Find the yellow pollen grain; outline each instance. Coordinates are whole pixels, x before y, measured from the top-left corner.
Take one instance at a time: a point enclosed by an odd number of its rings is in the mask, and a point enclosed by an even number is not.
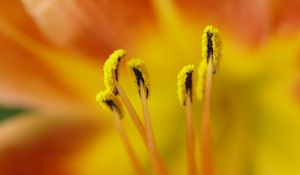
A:
[[[111,111],[115,109],[117,109],[120,114],[122,113],[122,106],[120,101],[117,96],[116,96],[110,92],[110,91],[106,89],[107,90],[101,91],[96,95],[96,100],[102,108],[106,110]]]
[[[118,81],[118,66],[121,60],[125,55],[126,53],[124,50],[120,49],[115,51],[109,56],[109,57],[104,64],[103,68],[104,74],[104,83],[108,91],[109,91],[114,94],[118,94],[118,92],[114,81]]]
[[[219,66],[220,61],[221,57],[222,43],[220,35],[218,29],[212,26],[213,25],[209,25],[205,27],[202,37],[202,59],[209,60],[207,59],[212,59],[213,61],[214,68],[214,72],[216,72]],[[209,49],[210,46],[212,49],[212,54],[210,54]],[[210,42],[211,40],[211,44]]]
[[[186,65],[188,66],[184,66],[178,74],[177,78],[177,82],[178,92],[177,90],[179,100],[182,105],[185,106],[186,100],[188,95],[191,95],[188,93],[193,93],[191,92],[187,92],[186,84],[188,76],[189,74],[193,75],[192,74],[194,70],[194,65]],[[192,86],[191,89],[189,90],[192,90]]]
[[[136,84],[139,91],[140,93],[140,89],[139,83],[138,81],[142,80],[139,78],[142,78],[144,82],[144,87],[145,85],[147,93],[147,97],[148,97],[150,89],[150,84],[149,75],[144,62],[140,59],[136,58],[134,58],[127,62],[127,65],[129,69],[131,75],[135,80],[135,84]],[[134,70],[138,70],[141,74],[142,77],[138,77],[135,72]]]

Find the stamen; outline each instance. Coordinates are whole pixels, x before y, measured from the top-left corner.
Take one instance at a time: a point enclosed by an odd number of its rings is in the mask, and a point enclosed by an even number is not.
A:
[[[215,74],[218,69],[221,57],[222,44],[218,29],[210,25],[208,25],[204,30],[202,37],[202,57],[198,70],[198,74],[197,91],[197,96],[200,101],[203,99],[204,87],[206,77],[206,73],[208,65],[210,59],[212,59],[213,65],[213,74]]]
[[[104,69],[104,83],[107,89],[107,90],[116,95],[118,94],[117,87],[116,89],[114,81],[118,81],[118,67],[121,60],[125,55],[126,53],[124,50],[120,49],[115,51],[114,51],[109,57],[104,64],[103,71]]]
[[[130,143],[124,128],[121,121],[122,117],[120,102],[119,102],[118,98],[111,93],[107,90],[100,92],[97,95],[96,99],[99,103],[100,105],[106,109],[110,109],[113,113],[114,115],[115,124],[122,142],[123,142],[125,148],[132,164],[137,175],[145,175],[144,171],[143,171],[142,167],[138,161],[137,157],[134,152],[132,145]]]
[[[147,100],[149,96],[149,91],[150,85],[149,76],[144,63],[141,59],[131,59],[127,64],[133,78],[135,79],[139,94],[141,98],[141,100],[143,111],[145,127],[146,138],[147,142],[147,147],[149,151],[151,157],[152,165],[154,170],[154,174],[157,175],[167,175],[169,174],[161,158],[156,146],[155,141],[153,134],[152,128],[149,111],[148,107]]]
[[[155,141],[153,134],[152,128],[149,111],[147,102],[146,89],[147,89],[144,83],[143,84],[141,80],[140,82],[141,86],[140,91],[140,95],[142,104],[144,119],[145,125],[145,129],[147,141],[148,150],[149,150],[153,167],[155,175],[169,175],[169,173],[158,151],[156,146]]]
[[[204,99],[203,108],[203,113],[201,125],[201,133],[202,153],[202,169],[203,173],[201,174],[209,175],[213,175],[213,157],[212,153],[213,153],[212,149],[211,132],[211,94],[212,94],[211,90],[212,86],[213,66],[212,60],[210,60],[208,64],[208,67],[206,72],[205,87]]]
[[[178,83],[177,81],[178,91],[178,96],[180,103],[184,106],[185,106],[187,97],[189,94],[191,100],[192,98],[192,74],[194,70],[194,66],[192,65],[187,65],[186,67],[185,65],[179,73],[177,77]]]
[[[122,141],[131,161],[135,171],[136,175],[146,175],[146,174],[142,168],[142,167],[138,160],[136,155],[135,154],[131,144],[130,143],[128,137],[122,124],[121,119],[119,115],[120,114],[115,111],[112,112],[114,112],[114,116],[116,125],[117,128]]]
[[[212,79],[214,74],[218,68],[220,60],[221,54],[221,41],[218,30],[212,26],[207,26],[204,31],[202,39],[202,58],[198,71],[199,75],[198,86],[197,90],[198,97],[201,101],[204,93],[203,111],[203,115],[201,125],[201,134],[202,152],[201,150],[202,156],[202,174],[209,175],[213,175],[213,162],[211,134],[211,99]]]
[[[139,59],[132,59],[127,63],[128,67],[137,87],[139,95],[141,100],[144,120],[144,125],[141,121],[125,92],[118,81],[118,67],[122,58],[126,55],[124,50],[117,50],[110,55],[104,65],[104,82],[107,90],[99,93],[96,100],[104,107],[110,110],[114,113],[115,121],[119,134],[133,165],[137,174],[145,175],[138,161],[130,144],[122,124],[123,111],[116,95],[119,94],[127,109],[132,119],[149,151],[154,174],[157,175],[169,175],[167,168],[158,151],[155,141],[151,123],[147,99],[149,98],[150,86],[149,76],[143,61]],[[204,31],[202,37],[202,58],[198,69],[197,96],[203,103],[203,115],[201,125],[201,138],[202,148],[201,152],[202,160],[202,174],[207,175],[213,175],[213,162],[211,136],[211,97],[213,74],[215,74],[219,66],[221,55],[221,41],[218,30],[212,26],[207,26]],[[178,97],[181,105],[185,107],[186,117],[186,134],[188,165],[189,175],[196,175],[197,171],[195,157],[195,141],[192,111],[193,75],[194,69],[194,65],[187,65],[178,73]]]
[[[139,94],[140,96],[141,94],[141,83],[145,85],[146,89],[146,98],[150,97],[149,96],[150,83],[149,78],[148,71],[147,73],[146,67],[144,63],[141,59],[137,59],[135,58],[131,60],[127,63],[127,64],[130,70],[131,74],[136,81],[137,86]]]
[[[115,85],[120,96],[123,102],[127,109],[127,110],[131,117],[134,123],[137,128],[140,135],[145,144],[147,143],[145,129],[137,113],[129,99],[126,94],[122,87],[119,83],[120,82],[115,81]]]
[[[192,75],[194,70],[194,66],[193,65],[189,65],[184,67],[183,67],[181,71],[179,73],[177,78],[178,80],[178,94],[180,103],[184,106],[185,106],[186,112],[186,137],[187,147],[188,167],[189,175],[196,175],[196,171],[195,154],[195,146],[194,131],[193,120],[191,103],[192,101]]]
[[[104,65],[104,82],[108,91],[111,93],[116,94],[114,95],[120,94],[121,97],[127,109],[127,110],[131,117],[141,136],[144,142],[146,143],[146,138],[145,131],[144,127],[131,103],[121,85],[119,84],[118,79],[118,66],[121,60],[125,55],[125,51],[120,49],[111,54],[107,60]]]

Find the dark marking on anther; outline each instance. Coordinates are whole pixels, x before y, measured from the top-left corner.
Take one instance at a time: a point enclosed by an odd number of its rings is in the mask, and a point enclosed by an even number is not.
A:
[[[210,59],[213,55],[213,51],[214,53],[213,48],[213,43],[212,39],[213,33],[209,32],[207,32],[207,64],[209,61],[209,57]]]
[[[143,83],[143,84],[146,88],[146,97],[147,99],[149,94],[149,90],[145,85],[145,81],[143,77],[142,72],[137,69],[138,68],[133,68],[134,73],[138,84],[139,90],[139,96],[140,94],[140,88],[142,88],[141,83]]]
[[[105,100],[104,103],[106,103],[111,110],[112,110],[117,107],[113,101],[114,100]]]
[[[119,57],[118,59],[118,63],[116,67],[115,72],[116,81],[118,81],[118,70],[119,64],[121,60],[122,57]]]
[[[120,62],[122,57],[119,57],[118,59],[118,63],[115,70],[115,76],[117,82],[118,80],[118,76],[119,78],[118,71],[119,64]],[[118,91],[115,87],[114,93],[113,91],[114,95],[118,95]]]
[[[115,110],[117,110],[121,115],[121,111],[119,107],[115,104],[113,100],[106,100],[102,102],[106,103],[104,104],[108,104],[107,105],[112,111]]]
[[[192,73],[194,72],[187,72],[186,74],[187,76],[185,82],[185,88],[188,95],[190,95],[190,99],[192,102]]]

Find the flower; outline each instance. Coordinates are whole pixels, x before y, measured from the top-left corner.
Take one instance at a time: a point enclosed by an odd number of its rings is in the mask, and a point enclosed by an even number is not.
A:
[[[100,65],[115,48],[127,49],[129,59],[133,55],[144,59],[151,74],[151,97],[149,101],[152,117],[154,133],[158,147],[172,174],[183,174],[185,158],[182,109],[176,100],[176,74],[183,65],[190,64],[198,65],[201,55],[201,32],[206,24],[212,24],[222,31],[224,61],[215,78],[213,102],[213,139],[215,154],[216,173],[225,175],[246,174],[299,174],[298,165],[300,155],[298,138],[299,132],[299,98],[294,95],[299,76],[299,12],[300,6],[298,0],[290,0],[282,2],[272,0],[256,1],[208,1],[204,0],[172,1],[145,1],[130,0],[125,3],[120,0],[109,1],[67,0],[39,0],[3,1],[0,7],[0,101],[2,105],[28,108],[31,112],[3,121],[0,126],[1,142],[0,174],[24,175],[29,174],[90,174],[130,174],[132,170],[115,130],[109,113],[100,109],[95,101],[95,94],[104,87]],[[124,119],[126,128],[139,158],[145,168],[150,166],[147,154],[141,140],[135,140],[137,133],[130,122]],[[120,82],[128,92],[136,107],[138,104],[138,97],[132,83],[120,64],[123,77]],[[161,70],[162,64],[166,69]],[[196,113],[201,109],[195,108]],[[195,106],[199,106],[195,99]]]

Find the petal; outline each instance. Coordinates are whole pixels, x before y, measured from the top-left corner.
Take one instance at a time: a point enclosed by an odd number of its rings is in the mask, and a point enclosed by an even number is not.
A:
[[[178,3],[179,9],[183,5],[182,11],[190,16],[195,20],[199,19],[204,20],[204,23],[215,24],[213,25],[222,26],[224,33],[224,28],[228,34],[229,33],[236,39],[240,41],[252,44],[256,44],[261,42],[262,40],[266,38],[269,31],[269,9],[270,2],[266,0],[255,0],[251,1],[245,0],[212,0],[214,1],[206,0],[197,1],[195,0],[190,0],[188,1],[179,1]]]
[[[9,0],[11,1],[0,0],[0,4],[2,4],[0,7],[0,17],[8,21],[14,26],[18,28],[23,32],[35,39],[41,42],[46,43],[47,43],[43,35],[37,27],[32,19],[26,12],[22,4],[19,0]]]
[[[36,55],[33,54],[27,50],[6,37],[0,33],[0,49],[2,57],[0,60],[0,78],[1,82],[0,91],[0,99],[1,103],[20,106],[24,106],[32,108],[38,107],[43,108],[51,108],[55,103],[59,104],[58,101],[67,101],[67,99],[74,99],[75,95],[71,91],[64,82],[61,81],[57,74],[49,67],[45,63],[38,59]]]
[[[1,142],[0,147],[0,174],[11,175],[27,175],[48,174],[69,175],[73,170],[68,167],[75,155],[85,149],[92,140],[96,138],[100,138],[103,128],[99,119],[95,117],[79,116],[81,117],[70,116],[66,117],[60,116],[42,116],[38,114],[28,114],[2,123],[0,129],[0,138]]]
[[[299,18],[300,12],[300,5],[299,1],[295,0],[280,1],[276,0],[255,0],[251,1],[245,0],[188,0],[189,1],[181,0],[177,1],[177,5],[181,12],[194,21],[204,20],[204,23],[213,23],[223,27],[223,29],[226,29],[226,33],[229,33],[238,40],[244,43],[248,43],[254,46],[256,46],[267,39],[273,34],[279,32],[287,34],[295,33],[299,30],[300,24]]]
[[[70,110],[94,107],[96,107],[95,96],[98,90],[98,84],[101,82],[98,74],[102,72],[96,63],[91,63],[89,59],[65,52],[48,46],[30,37],[0,18],[0,25],[2,29],[0,32],[0,48],[3,56],[0,60],[1,73],[0,77],[1,81],[0,101],[5,104],[29,107],[50,112],[54,111],[58,112]]]
[[[59,45],[64,46],[83,51],[86,53],[94,55],[112,50],[112,49],[123,45],[133,38],[132,34],[138,31],[144,20],[147,20],[153,17],[151,6],[148,0],[144,1],[132,0],[128,1],[116,0],[108,2],[103,0],[99,1],[80,0],[67,0],[63,1],[57,0],[22,0],[27,12],[31,15],[33,19],[39,27],[49,39]]]

